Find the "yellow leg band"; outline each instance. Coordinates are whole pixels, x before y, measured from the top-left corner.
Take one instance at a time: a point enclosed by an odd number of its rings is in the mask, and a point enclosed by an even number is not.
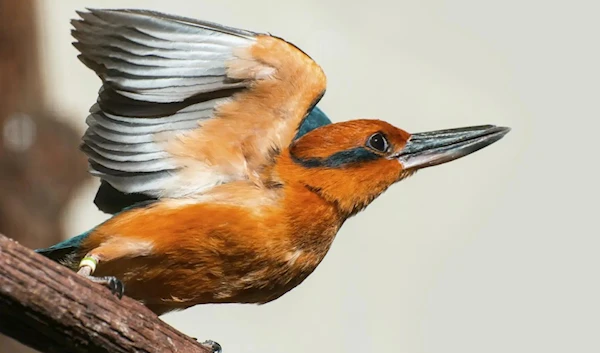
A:
[[[94,258],[90,256],[86,256],[80,261],[79,268],[87,266],[88,267],[91,269],[91,273],[93,273],[95,271],[97,264],[97,260]]]

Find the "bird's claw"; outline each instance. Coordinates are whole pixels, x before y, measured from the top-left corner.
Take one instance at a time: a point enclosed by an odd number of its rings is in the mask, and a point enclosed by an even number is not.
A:
[[[222,348],[220,344],[214,341],[210,340],[207,340],[203,342],[200,344],[210,350],[211,353],[222,353]]]
[[[124,284],[117,278],[113,276],[97,277],[91,276],[87,276],[87,278],[96,283],[101,284],[105,286],[110,290],[112,294],[116,295],[120,300],[124,293]]]
[[[124,293],[124,284],[120,280],[113,276],[109,276],[107,286],[112,293],[116,295],[120,299],[121,299]]]

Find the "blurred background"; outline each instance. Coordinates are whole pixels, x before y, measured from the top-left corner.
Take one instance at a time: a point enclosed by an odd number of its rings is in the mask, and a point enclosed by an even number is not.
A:
[[[513,127],[513,131],[497,144],[464,159],[424,171],[390,189],[364,212],[345,224],[326,259],[302,285],[276,301],[263,306],[239,305],[198,306],[183,312],[165,315],[163,319],[190,336],[221,342],[225,353],[362,352],[460,353],[501,352],[600,352],[600,310],[598,205],[599,195],[596,145],[600,128],[600,62],[598,4],[594,1],[550,1],[406,0],[357,2],[313,0],[291,2],[222,0],[218,1],[0,0],[0,231],[30,247],[41,247],[80,233],[107,218],[92,203],[98,181],[86,175],[86,162],[78,147],[88,109],[95,100],[101,81],[78,61],[71,43],[69,20],[86,7],[128,7],[152,9],[207,20],[256,31],[267,31],[293,42],[314,58],[328,74],[328,92],[319,105],[335,122],[360,117],[378,117],[411,132],[489,123]],[[13,353],[29,351],[0,336],[0,352]]]

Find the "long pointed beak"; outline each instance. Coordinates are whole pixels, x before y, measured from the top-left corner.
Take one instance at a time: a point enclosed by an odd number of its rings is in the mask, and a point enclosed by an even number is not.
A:
[[[412,134],[411,137],[403,149],[395,156],[402,165],[404,170],[411,169],[420,169],[437,165],[452,161],[477,151],[499,140],[510,131],[510,128],[491,125],[477,126]]]

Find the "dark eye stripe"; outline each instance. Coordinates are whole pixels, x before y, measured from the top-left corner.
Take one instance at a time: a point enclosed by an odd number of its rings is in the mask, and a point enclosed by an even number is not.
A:
[[[338,152],[326,158],[300,158],[295,156],[292,151],[291,156],[293,161],[307,168],[325,167],[326,168],[339,168],[354,164],[357,164],[363,162],[372,161],[381,158],[381,156],[374,152],[363,147],[355,148]]]

